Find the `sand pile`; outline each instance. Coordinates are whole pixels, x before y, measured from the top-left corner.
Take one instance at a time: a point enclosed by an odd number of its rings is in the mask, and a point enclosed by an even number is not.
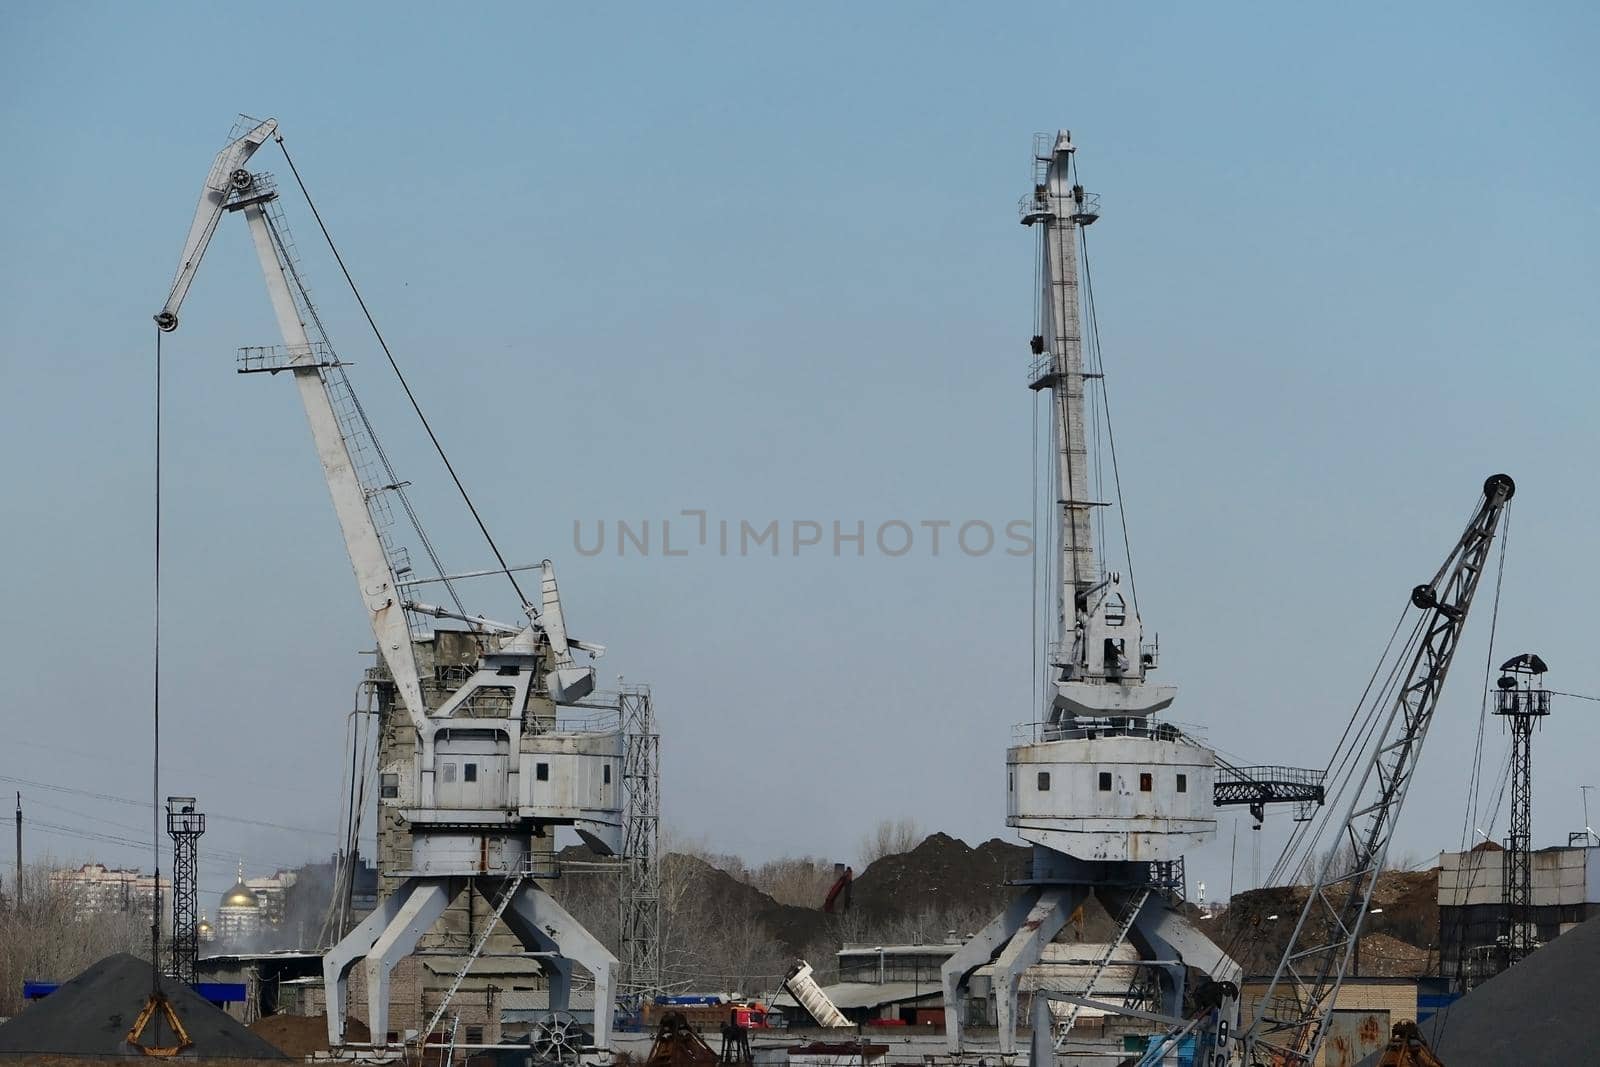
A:
[[[0,1053],[55,1054],[65,1056],[120,1056],[141,1054],[126,1039],[151,994],[150,964],[127,953],[104,958],[0,1027]],[[283,1059],[275,1048],[183,984],[165,980],[162,987],[192,1044],[181,1054],[187,1058]],[[176,1044],[170,1028],[159,1011],[140,1038],[148,1046]]]

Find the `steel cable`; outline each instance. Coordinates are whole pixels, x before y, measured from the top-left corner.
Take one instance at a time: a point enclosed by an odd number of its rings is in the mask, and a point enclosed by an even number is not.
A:
[[[537,610],[523,592],[515,576],[423,411],[410,385],[386,342],[339,251],[286,147],[283,137],[279,134],[275,139],[347,283],[408,400],[484,538],[530,619],[537,615]]]

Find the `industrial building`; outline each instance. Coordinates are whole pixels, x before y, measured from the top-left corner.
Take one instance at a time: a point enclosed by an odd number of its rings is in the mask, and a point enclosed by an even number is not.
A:
[[[1441,974],[1459,976],[1468,988],[1503,970],[1509,932],[1505,905],[1507,868],[1506,851],[1493,842],[1485,842],[1468,851],[1442,853],[1438,891]],[[1530,853],[1531,899],[1525,914],[1532,943],[1536,948],[1600,913],[1600,845],[1578,833],[1568,846],[1541,849]]]

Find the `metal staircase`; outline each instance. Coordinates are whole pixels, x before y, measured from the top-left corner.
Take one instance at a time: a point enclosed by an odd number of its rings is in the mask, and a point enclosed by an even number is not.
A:
[[[428,1036],[434,1032],[452,1000],[463,983],[473,964],[480,955],[528,872],[525,866],[518,870],[515,876],[503,882],[492,913],[485,923],[477,941],[461,966],[421,1035],[421,1040],[425,1042]]]
[[[1140,911],[1154,890],[1147,884],[1130,898],[1118,918],[1118,926],[1116,934],[1092,973],[1081,995],[1086,998],[1093,997],[1095,988],[1111,963],[1117,950],[1126,939]],[[1068,1006],[1067,1014],[1056,1026],[1054,1047],[1058,1052],[1062,1050],[1069,1034],[1082,1008],[1081,1004],[1073,1003]]]

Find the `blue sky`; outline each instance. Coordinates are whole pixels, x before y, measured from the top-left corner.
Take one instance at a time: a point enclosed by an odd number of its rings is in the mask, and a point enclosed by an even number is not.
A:
[[[1003,834],[1003,751],[1012,723],[1030,719],[1029,562],[997,552],[754,556],[579,554],[573,524],[675,518],[686,508],[738,522],[1004,522],[1029,516],[1031,243],[1015,219],[1035,131],[1073,128],[1084,179],[1105,203],[1090,246],[1144,615],[1181,694],[1172,714],[1248,761],[1322,764],[1408,590],[1435,570],[1486,474],[1504,469],[1518,479],[1496,654],[1539,650],[1558,689],[1600,694],[1593,642],[1597,357],[1597,15],[1585,5],[1227,6],[702,5],[657,7],[282,5],[263,11],[17,3],[0,12],[0,190],[5,548],[10,609],[0,627],[10,688],[0,775],[137,798],[148,793],[152,331],[206,167],[238,112],[275,116],[362,289],[508,556],[557,559],[573,631],[611,646],[601,674],[653,683],[664,728],[665,807],[676,832],[759,858],[794,851],[848,860],[871,823],[901,815],[972,840]],[[197,793],[211,811],[331,832],[344,718],[370,641],[295,398],[285,381],[233,374],[233,349],[277,340],[245,233],[226,219],[168,348],[164,791]],[[450,567],[490,562],[298,202],[286,203],[328,324]],[[1456,844],[1488,641],[1483,607],[1459,660],[1396,846],[1419,856]],[[1535,839],[1565,842],[1600,739],[1592,703],[1565,702],[1536,741]],[[255,869],[330,850],[333,837],[219,822],[208,837],[207,889],[224,889],[236,853]],[[91,816],[143,825],[137,808],[23,787],[42,820],[79,827]],[[134,862],[138,851],[39,831],[29,851]],[[1214,887],[1227,879],[1231,818],[1194,868]],[[510,615],[505,590],[484,584],[478,610]]]

